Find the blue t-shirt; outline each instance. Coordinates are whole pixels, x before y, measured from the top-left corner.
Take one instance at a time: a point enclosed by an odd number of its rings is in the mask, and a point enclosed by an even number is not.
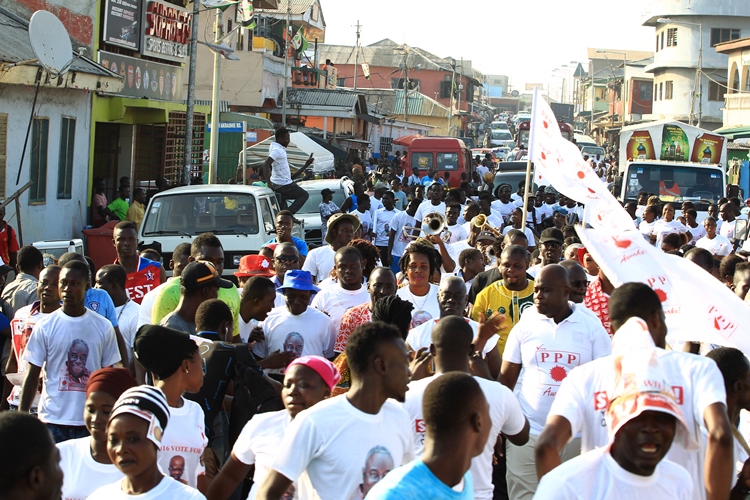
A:
[[[305,241],[294,236],[292,236],[293,241],[301,256],[306,257],[308,253],[308,247]],[[265,243],[268,244],[277,243],[277,239],[274,238]]]
[[[118,327],[118,320],[114,304],[110,296],[105,290],[95,288],[91,288],[86,291],[85,298],[85,306],[89,309],[95,312],[109,320],[113,327]]]
[[[473,482],[471,474],[468,470],[464,476],[463,490],[459,492],[455,491],[437,478],[424,463],[420,458],[410,463],[402,466],[391,471],[370,490],[366,498],[368,500],[420,500],[424,499],[469,500],[474,499]]]

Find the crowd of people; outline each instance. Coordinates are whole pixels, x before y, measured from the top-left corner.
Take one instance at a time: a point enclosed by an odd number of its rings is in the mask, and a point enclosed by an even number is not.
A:
[[[11,499],[293,499],[628,499],[653,497],[720,500],[745,498],[750,492],[750,413],[750,361],[734,347],[671,342],[659,296],[648,285],[632,282],[615,287],[577,237],[575,226],[583,221],[582,205],[546,186],[527,198],[528,222],[523,224],[524,186],[462,183],[453,187],[435,175],[399,177],[399,164],[354,167],[355,192],[338,208],[324,192],[321,215],[326,227],[323,245],[315,248],[292,235],[293,209],[276,214],[276,237],[256,254],[242,257],[234,282],[224,278],[224,253],[220,239],[208,232],[176,247],[167,260],[152,249],[138,251],[136,222],[124,218],[114,229],[115,264],[96,269],[83,255],[68,252],[49,264],[33,245],[12,250],[16,276],[3,287],[0,321],[6,346],[2,362],[5,385],[0,417],[0,497]],[[683,203],[679,218],[673,205],[646,194],[626,208],[646,240],[697,264],[695,273],[711,272],[744,300],[750,287],[750,266],[731,231],[742,210],[733,199],[714,207],[722,216],[706,218],[703,234],[695,222],[695,208]],[[284,145],[266,166],[275,171]]]

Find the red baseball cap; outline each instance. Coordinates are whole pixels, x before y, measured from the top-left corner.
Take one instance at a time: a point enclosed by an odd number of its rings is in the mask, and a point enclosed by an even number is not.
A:
[[[238,270],[234,272],[234,275],[238,277],[247,277],[256,276],[271,277],[273,274],[270,260],[264,256],[260,255],[246,255],[241,257]]]

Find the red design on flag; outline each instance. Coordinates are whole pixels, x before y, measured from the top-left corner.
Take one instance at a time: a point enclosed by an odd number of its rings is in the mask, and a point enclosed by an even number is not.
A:
[[[655,292],[659,298],[662,303],[663,303],[667,300],[668,296],[666,292],[664,290],[660,289],[656,288],[658,289],[654,289]]]
[[[578,173],[577,174],[580,179],[583,179],[585,177],[585,173],[582,171],[578,171]]]
[[[631,246],[632,244],[632,240],[628,239],[623,239],[615,237],[613,237],[614,242],[615,240],[615,245],[620,248],[627,248]]]

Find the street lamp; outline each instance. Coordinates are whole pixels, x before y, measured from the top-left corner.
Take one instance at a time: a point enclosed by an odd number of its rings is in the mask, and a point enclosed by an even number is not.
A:
[[[683,21],[678,21],[667,18],[658,18],[656,22],[665,24],[672,23],[699,27],[699,53],[693,92],[691,102],[690,119],[689,124],[693,126],[694,116],[694,107],[697,89],[698,103],[698,121],[697,126],[701,128],[702,116],[702,55],[703,47],[702,24]]]

